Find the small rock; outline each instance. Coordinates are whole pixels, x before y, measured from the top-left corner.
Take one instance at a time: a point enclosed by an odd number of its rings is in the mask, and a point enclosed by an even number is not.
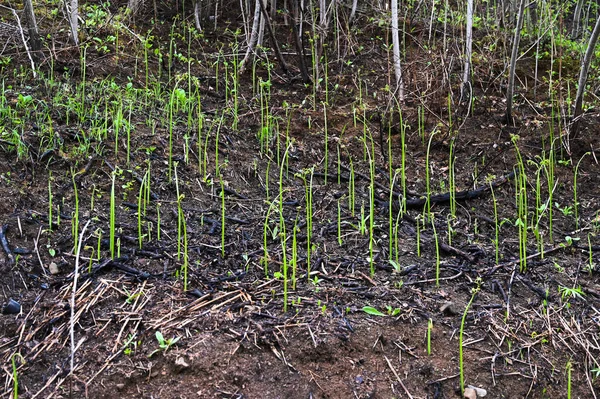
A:
[[[55,275],[59,273],[60,271],[57,264],[55,262],[51,262],[48,268],[50,273],[53,275]]]
[[[122,390],[125,386],[126,385],[122,383],[118,383],[117,385],[116,383],[116,387],[118,390]]]
[[[14,248],[13,251],[14,254],[25,255],[31,254],[31,250],[30,250],[26,248]]]
[[[180,356],[176,358],[175,363],[179,370],[183,370],[189,368],[189,365],[184,358],[185,357]]]
[[[468,388],[472,389],[476,391],[477,397],[484,397],[487,395],[487,391],[485,389],[477,387],[470,385],[468,385]]]
[[[201,290],[197,289],[192,289],[194,290],[189,290],[186,292],[187,294],[196,298],[199,298],[205,295]]]
[[[448,316],[453,316],[459,314],[459,311],[454,303],[450,301],[446,302],[440,306],[440,312],[441,312]]]
[[[11,298],[10,298],[8,302],[3,308],[2,312],[5,314],[19,314],[21,311],[21,307],[20,303]]]
[[[477,399],[477,394],[475,390],[471,388],[465,388],[463,397],[467,399]]]

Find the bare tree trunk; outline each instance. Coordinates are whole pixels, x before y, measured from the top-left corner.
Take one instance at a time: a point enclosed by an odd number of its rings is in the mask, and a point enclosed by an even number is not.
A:
[[[576,6],[574,13],[573,20],[573,25],[571,35],[572,39],[574,39],[578,37],[580,32],[581,18],[581,16],[584,0],[578,0]]]
[[[134,17],[135,17],[138,12],[143,5],[143,0],[128,0],[128,3],[127,8],[130,10],[132,19]]]
[[[532,24],[535,27],[537,27],[539,23],[538,6],[538,2],[531,2],[529,6],[529,8]]]
[[[195,1],[194,4],[194,16],[195,26],[198,31],[202,31],[202,29],[200,21],[200,1]]]
[[[214,19],[214,31],[218,30],[217,29],[218,13],[219,0],[215,1]]]
[[[240,10],[243,22],[244,32],[245,39],[246,43],[249,43],[251,35],[251,32],[248,19],[250,12],[248,4],[248,0],[247,1],[241,0],[239,0],[240,6]]]
[[[304,29],[303,31],[304,12],[304,0],[296,0],[299,1],[299,16],[298,14],[299,22],[299,28],[298,28],[300,36],[301,35],[303,35]]]
[[[79,44],[78,31],[78,0],[70,0],[70,4],[67,8],[69,21],[71,30],[72,37],[76,46],[80,45]]]
[[[590,65],[593,57],[597,41],[600,34],[600,18],[598,18],[588,43],[587,49],[582,63],[578,83],[578,88],[576,96],[574,109],[571,126],[569,130],[569,139],[576,138],[582,113],[583,98],[585,93],[585,89]]]
[[[431,41],[432,33],[434,23],[435,7],[436,1],[434,0],[432,0],[432,6],[431,11],[429,25],[428,42],[430,45]],[[392,8],[393,6],[394,0],[392,0]]]
[[[443,47],[442,45],[444,57],[446,55],[447,51],[447,33],[448,19],[448,15],[449,5],[448,0],[445,0],[444,8],[444,12],[443,35]]]
[[[32,55],[36,61],[38,57],[38,53],[41,48],[41,46],[37,24],[35,14],[34,15],[32,0],[24,0],[24,9],[27,22],[28,30],[32,53]]]
[[[350,14],[348,22],[351,26],[354,21],[355,17],[358,3],[358,0],[353,0]]]
[[[311,48],[312,65],[313,85],[316,91],[318,90],[320,85],[320,80],[319,76],[320,72],[320,50],[318,45],[317,38],[322,34],[318,33],[317,24],[317,20],[315,12],[316,10],[313,0],[309,0],[308,5],[308,9],[310,10],[311,22],[310,26],[311,26],[312,39]]]
[[[284,16],[284,24],[285,26],[289,26],[290,23],[289,18],[289,9],[288,0],[284,0],[283,4]]]
[[[265,23],[265,18],[260,18],[260,22],[259,26],[258,35],[257,46],[263,46],[264,35]],[[266,0],[260,0],[260,1],[264,7]],[[259,13],[261,8],[260,4],[256,4],[259,6]]]
[[[499,22],[499,26],[502,28],[506,28],[506,27],[510,26],[510,23],[507,23],[506,19],[506,15],[510,6],[510,1],[508,0],[500,0],[500,4],[497,5],[497,10],[496,8],[497,14],[497,18]]]
[[[265,7],[262,1],[259,1],[260,6],[263,18],[265,22],[269,35],[270,39],[271,39],[276,56],[281,65],[281,67],[285,74],[289,76],[289,69],[287,64],[281,52],[269,19],[269,16]]]
[[[507,106],[506,111],[506,120],[508,124],[513,124],[512,111],[513,99],[514,91],[515,71],[518,54],[520,38],[520,35],[523,23],[524,12],[526,0],[521,0],[520,2],[513,42],[510,65],[509,76],[506,99]]]
[[[261,11],[260,0],[255,0],[255,7],[253,19],[253,23],[249,41],[245,56],[241,62],[239,68],[239,73],[241,74],[245,71],[245,66],[253,51],[258,38],[259,23],[261,15]]]
[[[302,43],[302,30],[297,28],[302,26],[302,20],[301,22],[302,14],[300,0],[292,0],[293,4],[292,8],[293,12],[292,19],[292,29],[294,37],[294,41],[299,61],[299,65],[303,83],[307,84],[311,82],[306,63],[303,44]]]
[[[461,88],[460,101],[465,100],[465,89],[470,87],[471,60],[472,58],[472,32],[474,12],[473,7],[473,0],[468,0],[467,5],[467,13],[466,20],[467,24],[466,29],[465,52],[465,57],[463,78]],[[470,95],[468,99],[470,106]],[[466,110],[470,109],[469,105]]]
[[[319,40],[317,56],[320,60],[324,50],[325,39],[328,33],[329,19],[327,11],[327,4],[326,0],[319,0],[319,25],[320,29],[319,36]]]
[[[395,74],[396,82],[396,90],[398,90],[399,96],[399,100],[402,102],[404,99],[404,91],[402,79],[402,75],[400,55],[400,42],[399,38],[398,15],[398,0],[391,0],[391,24],[393,49],[393,62]]]
[[[319,20],[321,27],[328,25],[327,24],[327,20],[326,16],[327,10],[326,0],[319,0]]]

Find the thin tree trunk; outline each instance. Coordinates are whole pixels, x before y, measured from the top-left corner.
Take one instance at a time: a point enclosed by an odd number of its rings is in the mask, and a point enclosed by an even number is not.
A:
[[[285,12],[283,13],[284,19],[284,24],[285,26],[289,26],[290,22],[289,19],[289,15],[290,15],[288,11],[289,11],[288,0],[284,0],[283,3],[283,9]]]
[[[522,30],[524,12],[526,0],[520,0],[519,10],[517,16],[517,21],[514,34],[510,65],[509,76],[506,99],[507,106],[506,111],[506,120],[508,124],[513,124],[512,112],[513,98],[514,92],[515,70],[519,47],[521,28]]]
[[[78,31],[78,0],[70,0],[70,7],[68,7],[68,15],[72,36],[73,39],[76,46],[80,45],[79,44]]]
[[[355,18],[358,2],[358,0],[352,0],[352,5],[348,24],[351,26],[353,23]]]
[[[400,42],[399,38],[398,17],[398,0],[391,0],[391,24],[393,49],[393,62],[396,81],[396,88],[399,94],[399,100],[402,102],[404,99],[404,92],[403,88],[402,75],[400,55]]]
[[[261,18],[260,17],[260,21],[258,33],[257,46],[263,46],[264,35],[265,25],[265,17]],[[267,0],[260,0],[261,4],[264,6],[266,1]],[[259,13],[261,8],[259,4]]]
[[[319,23],[320,29],[319,36],[319,40],[317,52],[317,56],[320,60],[324,50],[325,39],[328,33],[329,19],[327,11],[327,4],[326,0],[319,0]]]
[[[444,57],[446,55],[447,51],[447,33],[448,17],[448,13],[449,5],[448,0],[445,0],[444,9],[444,14],[443,35],[443,47],[442,45]]]
[[[33,8],[32,0],[24,0],[24,8],[27,24],[32,53],[32,55],[36,61],[38,57],[38,53],[41,48],[37,23]]]
[[[299,1],[299,16],[298,14],[299,20],[299,33],[303,38],[303,32],[304,32],[303,28],[304,14],[304,0],[296,0]]]
[[[201,32],[202,30],[201,24],[200,21],[200,9],[201,9],[200,5],[200,1],[195,1],[194,4],[194,16],[195,26],[197,30]]]
[[[313,80],[313,85],[316,91],[318,90],[320,85],[320,76],[319,78],[320,70],[320,52],[319,45],[320,41],[317,43],[317,38],[321,36],[321,33],[318,33],[317,24],[316,9],[313,0],[309,0],[308,9],[310,10],[311,22],[310,27],[311,25],[312,38],[311,49]]]
[[[214,19],[214,31],[218,30],[217,29],[218,14],[219,0],[215,1]]]
[[[506,15],[509,7],[510,5],[508,0],[500,0],[500,4],[497,7],[497,18],[499,22],[499,26],[502,28],[507,28],[505,27],[510,26],[510,23],[507,23],[506,19]]]
[[[598,18],[588,43],[587,49],[582,63],[578,83],[578,88],[576,96],[574,109],[571,126],[569,130],[569,140],[577,137],[582,112],[583,98],[585,93],[585,89],[590,65],[594,54],[595,48],[600,32],[600,18]]]
[[[581,21],[581,16],[584,0],[578,0],[576,6],[574,13],[573,20],[573,26],[571,34],[571,39],[575,39],[579,36]]]
[[[287,64],[281,52],[269,19],[269,16],[265,7],[262,1],[259,1],[260,6],[263,18],[265,22],[269,35],[273,45],[276,56],[281,65],[282,69],[286,75],[289,75],[289,69]]]
[[[467,16],[466,20],[467,24],[466,29],[465,52],[465,57],[463,78],[461,88],[461,93],[460,98],[461,102],[465,100],[465,89],[469,87],[470,85],[471,60],[472,58],[472,32],[474,12],[473,7],[473,0],[468,0],[467,5]],[[466,99],[470,102],[470,98]],[[467,107],[468,110],[471,107]]]
[[[430,17],[429,26],[428,42],[430,45],[431,41],[432,34],[434,22],[435,8],[436,1],[434,0],[432,1],[432,5]],[[394,0],[392,0],[392,9],[393,7]]]
[[[239,0],[240,6],[240,10],[243,22],[244,32],[245,39],[246,43],[249,43],[251,34],[248,18],[247,17],[250,13],[250,11],[248,5],[248,1],[244,2],[244,0]]]
[[[302,18],[301,4],[299,4],[299,0],[292,0],[293,4],[292,8],[293,12],[291,24],[294,37],[294,41],[299,61],[300,70],[303,82],[303,83],[307,84],[311,81],[306,63],[303,44],[302,43],[302,31],[298,29],[298,26],[302,26],[301,18]]]
[[[538,3],[534,1],[532,1],[529,6],[529,11],[532,27],[533,28],[537,27],[538,25]]]
[[[131,12],[131,16],[132,18],[135,17],[139,10],[142,6],[143,4],[143,0],[129,0],[128,3],[127,7]]]
[[[255,0],[255,7],[253,19],[253,23],[249,41],[245,56],[241,62],[239,68],[239,73],[241,74],[244,72],[246,63],[247,63],[250,56],[253,52],[254,48],[258,38],[259,24],[261,15],[261,11],[260,0]]]
[[[327,16],[326,18],[327,9],[326,0],[319,0],[319,20],[321,27],[326,27],[327,25]]]

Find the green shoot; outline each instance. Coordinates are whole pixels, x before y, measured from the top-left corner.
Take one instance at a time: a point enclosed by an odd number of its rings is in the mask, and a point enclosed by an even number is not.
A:
[[[476,282],[476,287],[471,290],[471,297],[463,313],[461,321],[459,336],[459,362],[460,384],[461,392],[464,396],[465,385],[464,380],[464,374],[463,351],[463,339],[464,327],[468,311],[472,304],[477,294],[480,290],[481,284],[482,282],[480,278],[477,278],[475,282]]]
[[[155,335],[159,345],[159,348],[148,355],[149,359],[151,357],[156,353],[160,351],[166,352],[168,349],[180,340],[180,337],[174,337],[169,339],[165,339],[163,335],[160,331],[156,331]]]

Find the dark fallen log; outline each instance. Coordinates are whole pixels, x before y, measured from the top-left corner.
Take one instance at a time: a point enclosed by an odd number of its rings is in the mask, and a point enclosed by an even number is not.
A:
[[[492,288],[492,292],[494,292],[496,288],[500,293],[504,301],[504,303],[508,303],[508,297],[502,285],[497,279],[493,279],[491,282]]]
[[[460,191],[455,193],[455,201],[463,201],[477,198],[502,185],[513,178],[514,178],[514,171],[503,176],[488,184],[485,184],[473,190],[468,190]],[[407,208],[419,208],[425,206],[427,202],[427,196],[408,191],[406,193],[414,198],[406,198],[406,204]],[[442,204],[450,202],[450,192],[447,193],[434,195],[430,196],[429,200],[431,204]],[[378,182],[374,182],[375,186],[390,195],[390,189]],[[393,190],[392,197],[395,199],[394,204],[398,201],[402,199],[402,193]],[[370,177],[360,173],[358,171],[354,171],[354,175],[364,180],[370,180]],[[341,168],[349,172],[349,168],[343,165],[340,165]],[[384,201],[378,201],[379,203],[387,206],[388,203]]]
[[[467,260],[470,264],[475,264],[476,260],[475,256],[472,255],[455,247],[451,246],[440,241],[439,243],[440,247],[444,252],[458,256],[459,256]]]
[[[220,225],[219,221],[216,220],[211,218],[205,217],[203,217],[203,221],[206,225],[208,222],[211,226],[208,232],[208,235],[215,236],[213,235],[218,235],[220,232]]]
[[[9,265],[11,265],[11,266],[15,264],[15,259],[14,255],[9,246],[8,239],[7,241],[6,233],[8,226],[8,224],[3,224],[5,225],[0,226],[0,245],[1,243],[3,249],[7,256]]]
[[[536,294],[543,300],[550,300],[550,292],[544,288],[538,287],[526,276],[522,275],[516,275],[517,279],[532,291]]]
[[[121,257],[123,258],[111,259],[104,259],[101,263],[97,264],[92,267],[90,275],[95,275],[100,272],[106,269],[110,268],[114,268],[119,270],[123,272],[128,275],[134,276],[138,278],[143,280],[152,277],[150,273],[136,269],[123,263],[124,261],[128,261],[128,257]]]
[[[455,201],[461,201],[475,199],[502,185],[513,178],[514,178],[514,171],[501,177],[489,184],[485,184],[474,190],[470,190],[460,191],[455,193]],[[431,196],[429,197],[430,204],[441,204],[450,202],[450,193],[445,193]],[[427,198],[422,196],[423,197],[412,199],[406,199],[406,204],[407,208],[412,208],[423,207],[427,202]],[[393,193],[395,196],[400,194]]]
[[[573,246],[574,247],[578,249],[580,249],[584,251],[588,251],[596,252],[600,251],[600,245],[593,245],[591,246],[583,244],[578,244],[574,243]]]
[[[226,186],[224,186],[223,189],[226,195],[228,195],[236,197],[243,200],[247,200],[249,198],[237,192],[231,188]]]
[[[336,312],[342,320],[343,322],[344,327],[347,328],[350,332],[354,332],[354,330],[352,326],[345,316],[343,314],[338,307],[338,306],[335,305],[333,306]]]

